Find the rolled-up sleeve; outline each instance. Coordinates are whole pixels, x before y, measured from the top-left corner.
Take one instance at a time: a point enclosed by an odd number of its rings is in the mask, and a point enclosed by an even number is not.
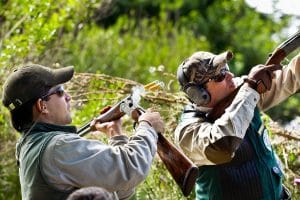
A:
[[[228,162],[232,159],[236,150],[239,146],[253,117],[255,108],[260,98],[259,93],[247,86],[243,85],[231,105],[227,108],[222,116],[213,123],[206,122],[199,118],[189,118],[183,119],[176,129],[175,132],[175,141],[181,148],[198,166],[218,164]]]
[[[282,102],[295,93],[300,91],[300,54],[298,54],[298,55],[294,57],[288,65],[283,67],[283,68],[284,69],[275,71],[275,77],[272,82],[271,90],[265,93],[261,96],[261,100],[258,105],[263,110],[267,110],[277,105]]]
[[[123,135],[113,137],[110,141],[110,145],[104,144],[96,140],[91,140],[80,137],[74,134],[67,134],[55,136],[48,145],[44,153],[43,160],[43,172],[51,184],[56,186],[61,189],[68,189],[76,187],[97,186],[102,187],[110,191],[123,191],[122,194],[129,195],[124,191],[131,190],[146,178],[150,169],[153,158],[156,152],[157,135],[154,129],[145,124],[143,126],[139,126],[135,135],[130,138]]]

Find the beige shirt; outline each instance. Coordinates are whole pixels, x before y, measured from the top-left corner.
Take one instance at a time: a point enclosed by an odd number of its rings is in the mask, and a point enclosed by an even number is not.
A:
[[[116,192],[119,199],[127,199],[133,194],[134,188],[146,178],[150,169],[152,161],[157,149],[157,135],[154,129],[146,123],[141,123],[137,129],[135,135],[129,138],[123,135],[112,137],[108,145],[96,140],[85,139],[75,134],[57,135],[50,141],[45,150],[42,161],[42,169],[49,183],[59,189],[62,190],[92,186],[102,187],[111,192]]]
[[[276,76],[273,80],[271,90],[261,95],[259,95],[256,91],[245,85],[242,86],[232,103],[225,111],[223,115],[213,123],[203,122],[203,119],[194,117],[188,118],[179,123],[175,131],[175,141],[188,157],[190,157],[197,166],[208,165],[213,165],[228,162],[233,158],[235,150],[236,150],[244,137],[247,129],[253,117],[255,107],[257,106],[262,110],[267,110],[280,103],[296,92],[300,90],[300,56],[298,55],[286,66],[281,70],[275,72]],[[193,106],[198,110],[204,112],[209,112],[209,108]],[[241,82],[241,78],[235,78],[235,82]]]

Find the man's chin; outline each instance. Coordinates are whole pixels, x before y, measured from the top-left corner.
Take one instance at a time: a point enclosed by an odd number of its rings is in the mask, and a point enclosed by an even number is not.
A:
[[[228,93],[231,93],[238,87],[234,86],[232,88],[231,86],[229,90],[230,92]]]
[[[72,122],[72,118],[69,118],[68,123],[69,124],[73,123]]]
[[[233,81],[232,84],[229,85],[229,91],[232,92],[237,88],[237,87],[236,83],[235,85]]]
[[[72,123],[72,118],[69,116],[68,116],[65,121],[64,125],[68,125]]]

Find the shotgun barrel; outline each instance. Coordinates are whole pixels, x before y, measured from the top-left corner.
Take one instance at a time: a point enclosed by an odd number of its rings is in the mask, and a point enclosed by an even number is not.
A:
[[[198,167],[183,153],[173,144],[166,139],[161,133],[158,133],[158,145],[157,151],[159,156],[169,172],[176,182],[180,188],[184,196],[188,196],[191,192],[195,184],[196,180],[198,176]],[[123,111],[122,107],[124,104],[134,109],[131,109],[130,116],[136,121],[138,120],[138,116],[143,112],[146,112],[143,108],[138,105],[135,105],[135,103],[131,103],[130,99],[133,96],[131,95],[125,98],[111,107],[108,111],[104,113],[99,115],[95,120],[102,123],[116,120],[124,116],[127,113]],[[91,126],[91,121],[80,128],[79,128],[77,132],[80,136],[84,136],[89,132],[94,130]],[[152,88],[158,88],[152,84],[147,87]]]

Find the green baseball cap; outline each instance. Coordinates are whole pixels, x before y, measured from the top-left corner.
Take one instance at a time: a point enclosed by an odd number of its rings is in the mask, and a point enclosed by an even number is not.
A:
[[[63,67],[65,68],[54,69],[40,65],[36,64],[30,64],[23,67],[17,69],[12,72],[8,77],[3,86],[2,103],[11,111],[15,110],[31,100],[37,99],[46,94],[50,88],[56,85],[62,84],[68,81],[73,77],[74,71],[73,66]]]

